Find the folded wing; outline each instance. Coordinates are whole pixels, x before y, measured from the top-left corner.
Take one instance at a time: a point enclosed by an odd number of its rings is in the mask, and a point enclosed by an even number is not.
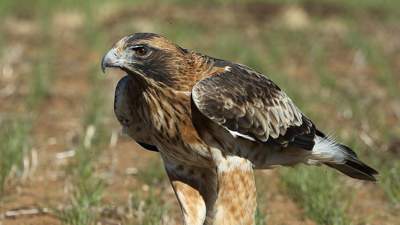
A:
[[[255,141],[274,143],[285,146],[292,145],[305,149],[311,150],[314,145],[315,127],[309,119],[305,117],[288,96],[275,84],[265,76],[245,66],[236,64],[233,64],[226,68],[224,72],[212,75],[200,81],[193,87],[192,94],[192,101],[199,111],[208,118],[227,129],[233,135]]]

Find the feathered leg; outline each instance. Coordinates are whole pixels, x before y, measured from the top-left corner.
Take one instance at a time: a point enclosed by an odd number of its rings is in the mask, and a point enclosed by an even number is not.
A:
[[[218,161],[217,171],[218,177],[218,196],[214,207],[215,209],[215,214],[214,225],[255,225],[256,197],[256,189],[252,165],[251,162],[246,159],[236,156],[228,156]]]
[[[165,167],[171,183],[182,211],[183,219],[185,225],[209,225],[213,224],[214,212],[213,208],[217,197],[217,190],[216,171],[213,169],[194,167],[182,164],[172,160],[166,160],[164,156]]]

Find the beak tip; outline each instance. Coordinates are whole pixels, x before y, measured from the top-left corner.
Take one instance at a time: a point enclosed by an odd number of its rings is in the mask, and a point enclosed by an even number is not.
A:
[[[104,74],[106,70],[109,67],[119,67],[120,65],[119,58],[115,52],[115,51],[116,50],[112,49],[104,55],[101,61],[101,70],[102,70]]]
[[[105,54],[102,58],[101,63],[101,69],[104,74],[107,66],[105,62],[105,58],[106,56]]]

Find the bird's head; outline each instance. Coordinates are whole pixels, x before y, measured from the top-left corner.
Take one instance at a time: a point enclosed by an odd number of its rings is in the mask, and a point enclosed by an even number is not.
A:
[[[179,79],[179,75],[183,73],[187,63],[187,59],[186,55],[188,52],[171,42],[166,38],[156,34],[150,33],[135,33],[135,34],[127,36],[116,42],[112,48],[104,56],[102,60],[101,65],[103,72],[109,67],[119,68],[131,75],[137,75],[146,77],[165,84],[172,87]]]

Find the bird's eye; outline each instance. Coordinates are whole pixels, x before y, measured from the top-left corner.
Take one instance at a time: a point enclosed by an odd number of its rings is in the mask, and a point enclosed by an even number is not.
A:
[[[145,48],[141,47],[140,47],[135,50],[136,54],[141,56],[146,55],[147,51]]]
[[[134,54],[138,56],[143,56],[147,55],[148,52],[147,48],[146,48],[142,46],[133,46],[135,47],[131,47],[130,50],[134,51]]]

